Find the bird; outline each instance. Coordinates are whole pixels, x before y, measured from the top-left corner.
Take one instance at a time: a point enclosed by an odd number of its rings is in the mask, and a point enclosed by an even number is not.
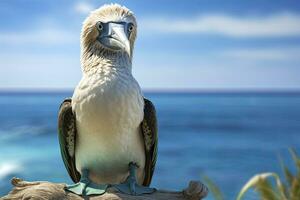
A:
[[[149,100],[145,98],[137,81],[132,74],[132,62],[134,45],[137,34],[137,22],[133,12],[124,6],[117,4],[106,4],[91,12],[83,23],[80,37],[82,77],[75,89],[72,97],[64,100],[60,106],[58,116],[58,135],[62,159],[69,175],[73,181],[74,185],[67,185],[66,190],[81,195],[104,194],[109,187],[114,187],[125,194],[138,195],[152,193],[157,189],[149,187],[155,168],[157,157],[158,133],[156,112],[154,104]]]

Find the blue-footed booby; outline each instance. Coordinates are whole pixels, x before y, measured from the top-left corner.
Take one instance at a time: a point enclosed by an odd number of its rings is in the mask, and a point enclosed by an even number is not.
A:
[[[149,188],[153,174],[157,155],[157,124],[155,108],[151,102],[144,98],[139,85],[132,74],[132,56],[137,30],[137,24],[133,13],[125,7],[115,4],[109,4],[91,12],[83,24],[81,35],[81,63],[83,75],[71,98],[64,100],[60,107],[58,121],[60,149],[65,166],[71,178],[76,184],[68,185],[66,189],[74,193],[81,195],[103,194],[108,187],[112,186],[125,193],[136,195],[155,192],[155,188]]]

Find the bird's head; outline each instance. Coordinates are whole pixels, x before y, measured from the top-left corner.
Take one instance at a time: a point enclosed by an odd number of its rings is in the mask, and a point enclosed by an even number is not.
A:
[[[94,11],[87,17],[83,24],[81,35],[81,45],[83,57],[90,57],[94,55],[102,57],[104,56],[108,56],[112,57],[118,55],[127,56],[131,60],[134,44],[137,32],[137,25],[136,20],[133,14],[130,10],[123,6],[116,4],[111,4],[109,5],[105,5]]]

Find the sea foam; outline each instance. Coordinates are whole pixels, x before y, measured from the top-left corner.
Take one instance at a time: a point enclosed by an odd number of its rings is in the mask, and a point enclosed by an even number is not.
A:
[[[22,168],[20,164],[21,163],[11,162],[8,162],[4,163],[0,163],[0,181],[6,177],[10,175],[12,175],[18,173],[22,170]]]

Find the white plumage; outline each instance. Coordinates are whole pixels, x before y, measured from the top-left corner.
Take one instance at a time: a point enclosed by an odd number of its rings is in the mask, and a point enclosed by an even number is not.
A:
[[[101,64],[95,67],[96,71],[90,72],[86,72],[76,89],[72,98],[72,106],[76,114],[78,137],[76,147],[76,164],[78,172],[85,168],[90,169],[90,179],[97,183],[119,183],[124,181],[128,175],[128,163],[135,162],[139,165],[137,176],[140,184],[142,183],[145,160],[145,154],[143,140],[140,131],[140,124],[143,119],[143,112],[144,102],[140,87],[134,78],[131,73],[131,67],[128,62],[120,63]]]
[[[103,6],[92,12],[83,23],[81,35],[81,63],[83,76],[76,88],[72,98],[65,99],[60,107],[58,121],[59,139],[62,157],[67,171],[75,184],[66,186],[66,190],[81,195],[93,195],[105,193],[108,187],[112,187],[126,194],[139,195],[153,193],[155,189],[149,187],[153,174],[157,156],[157,124],[155,108],[151,101],[143,97],[140,87],[132,75],[132,54],[137,31],[136,20],[132,12],[125,7],[115,4]]]

